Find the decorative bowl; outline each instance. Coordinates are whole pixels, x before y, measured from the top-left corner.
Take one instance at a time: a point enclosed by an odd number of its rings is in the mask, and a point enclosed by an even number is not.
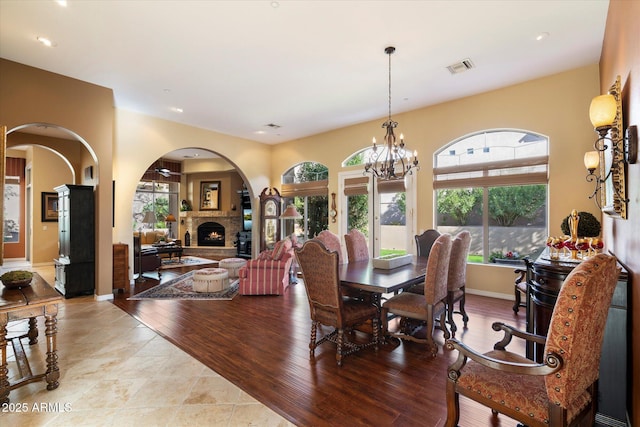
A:
[[[23,287],[30,286],[33,276],[31,272],[20,270],[15,270],[3,274],[0,279],[5,287],[9,289],[15,289]]]

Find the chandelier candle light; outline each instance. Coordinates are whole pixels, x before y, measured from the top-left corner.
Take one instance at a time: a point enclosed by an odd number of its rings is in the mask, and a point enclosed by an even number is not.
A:
[[[411,155],[407,156],[404,142],[404,138],[401,133],[398,143],[394,131],[398,123],[391,118],[391,56],[395,51],[395,47],[386,47],[385,52],[389,57],[389,95],[388,100],[389,115],[387,120],[381,126],[387,130],[384,139],[384,147],[380,149],[376,144],[375,136],[373,139],[372,151],[365,166],[365,173],[370,173],[379,179],[384,180],[403,179],[407,174],[411,174],[413,169],[419,170],[418,160],[416,151],[414,151],[412,160]]]

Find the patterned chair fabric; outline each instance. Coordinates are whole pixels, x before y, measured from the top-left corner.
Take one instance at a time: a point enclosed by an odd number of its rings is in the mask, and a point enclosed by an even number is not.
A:
[[[289,239],[285,239],[276,243],[273,251],[265,251],[260,254],[257,259],[250,260],[238,271],[239,279],[239,293],[242,295],[282,295],[290,283],[290,271],[294,256],[292,252],[292,243]]]
[[[417,256],[425,257],[429,257],[430,250],[433,244],[439,236],[440,234],[436,229],[430,229],[423,232],[422,234],[414,236],[416,242]]]
[[[324,342],[329,341],[337,345],[336,359],[338,365],[342,366],[344,356],[351,354],[370,346],[374,346],[377,352],[378,346],[379,315],[377,307],[373,304],[353,299],[343,299],[338,270],[338,256],[337,252],[330,250],[319,240],[311,239],[301,247],[294,250],[303,275],[303,279],[308,298],[312,323],[310,345],[310,359],[314,358],[315,348]],[[353,327],[371,320],[373,335],[372,340],[365,344],[357,344],[348,340],[345,331],[352,331]],[[332,332],[317,340],[318,325],[324,325],[335,328]]]
[[[466,329],[469,318],[465,310],[465,296],[467,260],[471,242],[471,233],[465,230],[458,233],[452,241],[451,254],[449,265],[447,288],[448,286],[447,305],[447,319],[450,326],[452,335],[455,336],[457,327],[453,319],[454,312],[462,315],[464,326]],[[454,310],[455,302],[459,302],[459,312]]]
[[[344,235],[346,249],[347,249],[348,262],[351,263],[351,262],[364,261],[369,259],[369,252],[368,248],[367,239],[365,235],[360,231],[356,229],[353,229],[348,233]]]
[[[580,425],[586,421],[585,425],[593,425],[595,421],[596,390],[603,337],[607,315],[619,272],[615,258],[604,254],[598,254],[578,265],[565,279],[554,308],[545,345],[545,362],[540,364],[513,353],[506,351],[505,347],[514,334],[543,343],[545,338],[519,331],[500,323],[494,324],[492,329],[505,331],[505,338],[495,346],[494,350],[482,355],[452,338],[446,345],[459,351],[458,359],[449,369],[447,389],[448,426],[456,426],[459,420],[459,394],[463,395],[531,427]],[[507,365],[508,362],[518,363],[522,366]]]
[[[384,333],[403,339],[415,341],[427,344],[433,358],[438,353],[438,347],[433,337],[437,319],[439,319],[438,328],[444,332],[445,339],[450,336],[445,323],[448,272],[451,249],[451,236],[445,233],[440,235],[433,244],[427,264],[424,286],[424,293],[403,292],[389,299],[383,304],[381,317],[383,322]],[[410,329],[402,332],[388,332],[388,313],[393,313],[403,317],[425,321],[427,326],[427,337],[423,339],[412,336]]]
[[[341,264],[344,262],[342,248],[339,236],[335,234],[328,230],[323,230],[313,239],[315,239],[323,243],[323,244],[328,250],[337,252],[338,256],[338,263]]]

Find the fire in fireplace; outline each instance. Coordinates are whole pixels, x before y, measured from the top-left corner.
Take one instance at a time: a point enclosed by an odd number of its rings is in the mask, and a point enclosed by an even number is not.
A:
[[[197,244],[200,246],[225,246],[225,227],[220,224],[216,222],[206,222],[197,227]]]

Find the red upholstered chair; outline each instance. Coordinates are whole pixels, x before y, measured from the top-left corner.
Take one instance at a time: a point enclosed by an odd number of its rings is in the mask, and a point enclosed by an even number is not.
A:
[[[246,265],[239,270],[239,293],[242,295],[281,295],[290,283],[290,271],[294,256],[292,253],[292,242],[289,238],[276,242],[273,251],[265,251],[260,254],[257,259],[249,260]]]
[[[601,351],[606,319],[619,272],[615,258],[604,254],[598,254],[578,265],[565,279],[552,314],[547,338],[516,330],[501,323],[493,323],[493,330],[506,332],[504,338],[494,346],[494,350],[484,354],[480,354],[459,341],[452,339],[447,342],[447,348],[459,350],[457,362],[449,367],[447,387],[447,426],[452,427],[459,423],[459,395],[463,395],[492,409],[493,413],[502,413],[530,427],[544,427],[586,425],[594,425],[597,399],[596,382],[598,378]],[[537,363],[517,354],[508,352],[505,348],[514,336],[545,344],[544,363]]]
[[[458,313],[462,315],[464,326],[466,329],[469,318],[465,310],[465,300],[466,294],[465,290],[466,284],[466,274],[467,260],[471,242],[471,236],[470,232],[465,230],[458,233],[452,241],[451,256],[449,264],[448,276],[447,315],[447,319],[451,329],[452,335],[455,335],[457,327],[453,319],[453,314]],[[455,312],[454,307],[457,301],[459,304],[459,310]]]
[[[373,304],[359,300],[343,298],[338,269],[338,252],[328,250],[320,240],[310,239],[301,247],[294,250],[303,275],[303,279],[308,298],[312,323],[310,345],[310,358],[314,358],[315,348],[324,342],[334,342],[337,346],[336,358],[338,366],[341,366],[343,357],[370,346],[375,346],[376,352],[378,348],[379,315],[377,307]],[[370,342],[357,343],[348,339],[350,335],[355,336],[354,327],[372,321],[373,338]],[[335,328],[332,332],[324,335],[318,340],[317,335],[319,325],[324,325]],[[354,331],[354,335],[345,333]]]
[[[352,229],[350,232],[344,235],[346,249],[349,263],[354,262],[368,260],[369,258],[369,252],[368,248],[367,239],[365,235],[360,231],[356,229]]]
[[[339,236],[335,234],[328,230],[323,230],[313,239],[315,239],[323,243],[325,247],[329,250],[337,252],[338,256],[338,264],[344,264],[344,258],[341,244]]]
[[[448,268],[451,249],[451,236],[445,233],[440,235],[434,243],[431,249],[427,264],[424,286],[424,294],[409,292],[403,292],[389,299],[383,304],[381,316],[384,334],[407,340],[415,341],[427,344],[432,356],[435,357],[438,351],[438,347],[433,336],[436,325],[436,320],[439,319],[438,328],[444,332],[445,339],[450,336],[445,323],[447,290]],[[389,312],[403,317],[426,322],[426,338],[418,338],[412,335],[412,331],[408,330],[393,333],[388,331],[388,316]]]

